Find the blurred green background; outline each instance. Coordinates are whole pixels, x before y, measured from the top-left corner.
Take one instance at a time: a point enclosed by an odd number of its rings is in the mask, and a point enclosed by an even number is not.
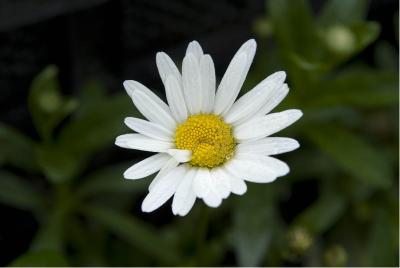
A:
[[[151,179],[136,181],[123,180],[122,171],[144,156],[116,148],[113,143],[116,136],[130,131],[122,124],[125,116],[140,116],[121,86],[112,95],[100,80],[87,80],[77,94],[66,95],[60,85],[58,67],[50,64],[33,78],[27,102],[36,134],[25,133],[12,125],[0,122],[0,203],[9,209],[1,218],[15,217],[16,210],[27,211],[31,236],[20,238],[19,252],[2,257],[3,265],[24,266],[229,266],[399,266],[399,224],[398,137],[399,133],[398,56],[398,9],[390,13],[396,38],[395,43],[381,39],[381,23],[367,20],[369,0],[324,0],[318,13],[312,11],[309,2],[300,0],[271,0],[266,2],[266,13],[253,19],[252,32],[258,43],[258,51],[242,93],[250,89],[266,76],[277,70],[286,70],[291,91],[276,111],[299,107],[304,113],[302,120],[278,135],[296,138],[302,146],[297,150],[277,157],[289,163],[291,173],[270,184],[249,184],[245,196],[231,196],[217,209],[208,208],[199,200],[187,217],[173,217],[168,204],[152,214],[140,213],[140,205]],[[10,230],[1,228],[0,243],[8,243],[4,238]],[[224,69],[217,68],[217,75],[222,76]],[[213,54],[214,61],[218,62],[218,54]],[[180,65],[181,55],[174,59]],[[201,42],[207,52],[207,43]],[[155,62],[151,71],[156,72]]]

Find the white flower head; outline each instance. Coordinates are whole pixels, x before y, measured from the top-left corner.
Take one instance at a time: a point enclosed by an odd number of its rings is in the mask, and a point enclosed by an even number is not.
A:
[[[172,211],[175,215],[185,216],[193,206],[196,198],[202,199],[209,207],[218,207],[231,193],[241,195],[247,191],[246,181],[260,183],[268,183],[290,172],[287,164],[270,156],[294,150],[300,146],[295,139],[269,136],[292,124],[302,116],[302,111],[293,109],[269,114],[288,94],[289,88],[284,82],[286,75],[282,70],[269,76],[235,102],[248,72],[256,51],[256,42],[252,39],[243,44],[234,56],[216,90],[216,80],[213,60],[208,54],[204,54],[198,42],[194,41],[189,44],[183,61],[181,73],[168,55],[162,52],[157,53],[156,63],[165,88],[168,105],[145,86],[135,81],[125,81],[123,85],[137,108],[148,121],[136,118],[125,118],[125,124],[137,133],[122,135],[116,138],[115,144],[121,147],[157,153],[137,163],[124,172],[125,179],[140,179],[157,173],[149,187],[149,192],[142,204],[142,211],[153,212],[173,196]]]

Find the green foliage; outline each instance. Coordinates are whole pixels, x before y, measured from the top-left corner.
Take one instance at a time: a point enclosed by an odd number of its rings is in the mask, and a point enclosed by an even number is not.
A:
[[[278,188],[273,185],[254,185],[250,190],[248,196],[243,200],[239,200],[242,202],[237,202],[236,212],[234,216],[231,236],[232,244],[238,257],[238,264],[241,266],[260,266],[271,243],[272,239],[277,238],[274,234],[279,225],[278,217],[275,202]]]
[[[345,1],[337,0],[329,0],[325,5],[318,19],[319,23],[323,25],[340,24],[346,24],[363,21],[366,17],[368,9],[368,0],[349,0]]]
[[[13,128],[2,123],[0,123],[0,164],[5,164],[13,166],[19,168],[23,170],[31,171],[35,171],[38,169],[37,162],[35,158],[34,149],[34,142],[24,135],[17,130]]]
[[[314,14],[307,0],[268,0],[267,14],[255,21],[259,50],[245,86],[253,86],[271,72],[282,69],[287,72],[290,93],[278,109],[299,108],[305,113],[301,121],[279,135],[298,139],[302,147],[284,158],[292,169],[288,175],[271,184],[262,185],[249,183],[247,193],[240,197],[231,196],[216,210],[198,204],[188,216],[171,218],[158,211],[146,217],[136,213],[151,178],[139,180],[123,180],[122,173],[136,161],[120,162],[110,153],[117,135],[128,132],[123,123],[124,116],[141,117],[122,88],[118,94],[109,95],[102,85],[94,81],[87,83],[74,98],[62,95],[56,66],[47,66],[32,82],[28,102],[32,119],[40,140],[34,140],[15,128],[0,122],[0,202],[7,206],[32,212],[39,227],[27,251],[8,265],[15,266],[153,266],[218,266],[223,265],[264,266],[305,265],[398,266],[398,233],[399,199],[397,175],[398,165],[398,49],[382,39],[374,45],[380,33],[380,24],[366,20],[369,4],[368,0],[327,0],[318,14]],[[373,52],[373,63],[364,61],[358,54],[366,48]]]
[[[178,263],[179,259],[179,256],[177,252],[176,245],[171,244],[160,235],[160,230],[156,235],[156,230],[152,227],[129,215],[125,215],[114,211],[114,210],[103,207],[88,206],[84,208],[86,215],[103,224],[109,228],[109,230],[122,238],[127,240],[134,248],[140,249],[149,256],[153,257],[162,262],[169,265]]]
[[[40,193],[30,182],[19,177],[9,172],[0,170],[0,202],[16,208],[27,210],[34,210],[43,209],[44,201]]]
[[[326,190],[322,192],[322,196],[314,204],[310,206],[297,217],[294,222],[294,226],[302,226],[308,230],[314,235],[319,235],[325,232],[331,228],[338,220],[344,214],[346,206],[346,201],[343,196],[331,191]]]
[[[45,145],[38,147],[36,151],[37,159],[42,170],[48,180],[54,183],[60,183],[72,178],[76,173],[79,166],[79,162],[73,155],[59,147],[53,145],[51,146]]]
[[[82,107],[67,125],[61,131],[59,139],[59,143],[70,153],[77,157],[85,157],[107,146],[112,143],[116,136],[122,133],[122,131],[126,129],[121,123],[126,116],[137,116],[138,114],[129,98],[127,98],[125,94],[119,94],[110,98],[110,97],[103,94],[92,99],[88,105]],[[100,127],[108,131],[99,131]]]
[[[57,78],[58,74],[58,69],[56,66],[50,65],[39,74],[34,80],[31,87],[28,102],[34,124],[42,138],[47,141],[51,138],[52,132],[55,126],[59,123],[76,108],[77,104],[75,100],[62,96],[61,93],[59,83]]]
[[[10,266],[15,267],[64,267],[68,266],[68,262],[67,261],[63,256],[56,252],[50,251],[41,251],[37,252],[29,253],[23,255],[14,261],[12,262]]]
[[[396,253],[398,253],[398,248],[396,248],[396,243],[398,243],[398,233],[396,237],[396,235],[391,228],[382,228],[382,226],[390,226],[389,216],[385,210],[381,209],[377,209],[374,216],[374,219],[370,227],[367,243],[366,255],[367,259],[365,263],[374,266],[397,266],[398,258],[396,258]]]
[[[307,130],[308,135],[322,150],[331,156],[342,169],[354,177],[364,181],[369,185],[376,187],[380,187],[387,188],[391,186],[393,177],[391,168],[384,154],[375,149],[367,142],[362,139],[362,137],[354,135],[346,130],[330,126],[319,126],[319,128]]]
[[[97,196],[106,194],[111,193],[125,193],[134,194],[139,192],[143,192],[147,187],[145,180],[134,181],[136,180],[121,180],[121,174],[133,163],[122,163],[102,168],[96,171],[92,174],[89,174],[83,183],[80,184],[79,189],[77,189],[77,195],[83,197]]]
[[[326,108],[338,106],[344,106],[366,108],[375,108],[384,107],[388,105],[396,105],[398,101],[398,92],[397,87],[398,85],[397,76],[394,72],[382,71],[378,71],[367,69],[362,70],[347,71],[330,79],[324,80],[317,84],[315,91],[315,95],[311,96],[306,105],[311,108]]]

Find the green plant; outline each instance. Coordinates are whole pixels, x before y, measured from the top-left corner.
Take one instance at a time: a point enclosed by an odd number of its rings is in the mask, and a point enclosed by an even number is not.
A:
[[[139,196],[146,190],[149,180],[131,181],[122,179],[122,172],[133,162],[126,162],[95,166],[91,161],[96,155],[109,153],[115,137],[125,131],[122,121],[125,116],[140,116],[124,91],[109,97],[99,83],[91,83],[83,88],[81,96],[70,98],[61,95],[56,66],[49,66],[34,79],[30,90],[29,107],[40,140],[36,141],[8,125],[0,124],[0,202],[12,207],[29,211],[35,215],[40,227],[28,251],[10,264],[15,266],[118,265],[177,265],[181,266],[235,264],[248,266],[297,264],[312,265],[398,266],[398,183],[396,179],[398,164],[398,71],[393,59],[398,57],[397,51],[386,43],[377,43],[375,66],[367,65],[357,54],[377,40],[379,33],[379,24],[365,20],[369,2],[362,0],[328,0],[318,16],[313,15],[306,1],[269,0],[267,16],[257,20],[255,30],[258,36],[259,50],[245,89],[250,89],[267,74],[279,70],[287,70],[291,90],[288,97],[278,108],[295,107],[303,110],[305,117],[285,133],[301,142],[301,148],[286,158],[292,173],[271,184],[249,186],[247,194],[240,198],[232,196],[216,211],[198,204],[188,216],[169,218],[155,225],[132,212],[132,206],[140,201]],[[296,185],[310,180],[317,186],[318,196],[308,207],[287,219],[281,205],[297,190]],[[230,252],[234,252],[235,260],[227,260]]]

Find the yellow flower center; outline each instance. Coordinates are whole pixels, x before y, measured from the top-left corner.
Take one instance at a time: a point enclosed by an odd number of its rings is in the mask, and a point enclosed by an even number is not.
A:
[[[189,163],[194,166],[205,167],[212,168],[222,164],[228,160],[233,156],[236,144],[232,132],[231,126],[225,123],[219,116],[211,114],[198,114],[189,116],[188,119],[177,127],[175,135],[176,148],[192,151],[192,157]]]

